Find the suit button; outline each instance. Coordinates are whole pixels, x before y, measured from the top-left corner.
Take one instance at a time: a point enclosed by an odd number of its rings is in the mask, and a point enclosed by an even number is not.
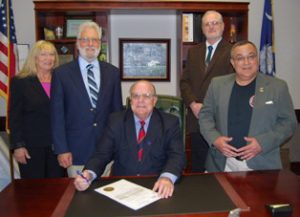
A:
[[[96,127],[97,127],[97,123],[93,123],[93,126]]]
[[[95,109],[91,108],[90,111],[93,112],[94,110]]]

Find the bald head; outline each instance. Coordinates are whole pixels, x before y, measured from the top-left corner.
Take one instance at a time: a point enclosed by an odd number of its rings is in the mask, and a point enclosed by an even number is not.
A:
[[[156,91],[154,86],[151,82],[144,80],[140,80],[133,84],[130,89],[131,104],[131,108],[133,112],[140,120],[144,120],[148,118],[152,112],[154,107],[155,107],[157,100]]]

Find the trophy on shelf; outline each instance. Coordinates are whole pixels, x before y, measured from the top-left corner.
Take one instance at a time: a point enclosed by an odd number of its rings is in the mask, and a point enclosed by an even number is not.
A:
[[[47,28],[44,28],[44,36],[45,40],[54,40],[55,39],[55,35],[53,31]]]
[[[232,17],[230,17],[230,27],[229,38],[229,42],[233,44],[237,41],[237,31],[235,19]]]
[[[57,39],[61,39],[63,35],[63,27],[59,26],[58,25],[55,29],[55,34]]]

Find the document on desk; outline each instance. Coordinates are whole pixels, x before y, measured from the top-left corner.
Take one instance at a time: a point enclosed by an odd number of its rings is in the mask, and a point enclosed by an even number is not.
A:
[[[115,182],[101,187],[96,189],[95,190],[95,191],[108,197],[134,210],[137,210],[154,202],[160,199],[160,197],[157,192],[155,192],[149,189],[144,187],[128,181],[124,179]]]

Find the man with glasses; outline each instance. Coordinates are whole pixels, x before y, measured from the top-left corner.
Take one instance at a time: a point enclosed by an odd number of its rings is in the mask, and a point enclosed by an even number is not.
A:
[[[234,72],[230,63],[230,54],[231,44],[222,38],[224,27],[222,15],[216,11],[207,11],[202,18],[202,31],[206,38],[206,41],[194,46],[189,49],[187,60],[185,66],[180,83],[181,95],[188,109],[187,118],[187,130],[191,137],[192,165],[192,172],[205,172],[205,162],[208,149],[208,144],[200,133],[198,122],[199,113],[203,105],[203,101],[209,84],[212,78],[216,76],[228,74]]]
[[[85,166],[83,173],[77,176],[74,183],[76,188],[81,191],[86,190],[89,186],[92,180],[101,175],[104,170],[106,165],[112,160],[114,161],[112,168],[112,175],[117,176],[130,176],[157,175],[159,178],[154,185],[153,190],[158,192],[162,198],[167,198],[172,196],[174,189],[174,184],[181,174],[185,165],[185,157],[182,137],[179,124],[179,119],[175,116],[162,112],[155,108],[157,98],[155,88],[152,83],[142,80],[132,85],[130,89],[130,99],[131,107],[124,111],[112,114],[107,125],[104,135],[98,143],[96,151]]]
[[[237,73],[218,77],[213,79],[208,89],[199,118],[200,129],[202,134],[210,146],[209,152],[207,157],[206,166],[208,172],[227,171],[241,171],[258,170],[281,169],[282,167],[280,156],[280,146],[292,135],[296,128],[297,123],[293,105],[286,82],[282,80],[259,73],[259,60],[256,46],[251,41],[240,41],[233,46],[231,52],[231,63]]]
[[[96,142],[102,135],[110,113],[122,110],[122,103],[119,70],[111,64],[97,60],[101,46],[101,29],[97,23],[88,21],[82,24],[79,28],[76,42],[76,46],[79,52],[79,57],[69,63],[60,66],[53,72],[51,91],[51,114],[52,132],[54,149],[58,157],[59,164],[63,167],[68,169],[68,175],[73,178],[76,174],[76,171],[81,171],[84,165],[95,149]]]

